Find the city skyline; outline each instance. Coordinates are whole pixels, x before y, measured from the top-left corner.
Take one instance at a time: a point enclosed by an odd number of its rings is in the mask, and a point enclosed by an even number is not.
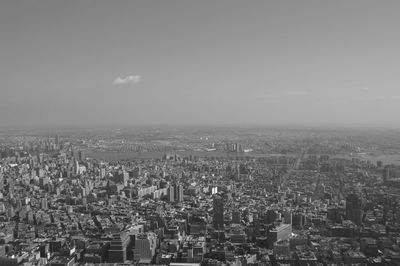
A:
[[[399,126],[395,116],[399,112],[400,94],[397,90],[400,79],[396,72],[400,65],[397,49],[400,39],[398,31],[400,3],[393,1],[252,1],[108,1],[4,1],[0,3],[0,32],[2,39],[0,50],[0,119],[2,127],[43,125],[50,126],[76,125],[151,124],[255,124],[378,125]]]

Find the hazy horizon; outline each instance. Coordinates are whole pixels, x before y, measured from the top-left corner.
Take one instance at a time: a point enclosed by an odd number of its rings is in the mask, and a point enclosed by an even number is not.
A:
[[[397,28],[400,23],[400,1],[357,0],[319,1],[315,0],[243,1],[228,0],[208,1],[107,1],[97,0],[71,1],[34,0],[30,1],[0,1],[0,31],[2,42],[0,49],[0,129],[30,126],[71,126],[154,125],[276,125],[367,126],[400,127],[397,116],[400,111],[400,76],[397,72],[400,67],[400,33]]]

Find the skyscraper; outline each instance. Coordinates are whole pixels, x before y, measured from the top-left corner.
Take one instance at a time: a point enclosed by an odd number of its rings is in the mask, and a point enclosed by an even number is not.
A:
[[[174,202],[175,200],[175,187],[174,185],[170,185],[168,189],[168,198],[170,202]]]
[[[84,157],[84,155],[82,151],[80,151],[82,150],[78,151],[78,159],[81,163],[83,161]]]
[[[74,171],[77,176],[79,173],[79,164],[78,160],[74,159]]]
[[[176,201],[181,202],[183,201],[183,186],[179,184],[178,183],[175,187],[175,197]]]
[[[224,199],[219,195],[215,195],[213,199],[213,225],[215,229],[223,229],[224,227]]]
[[[134,258],[137,262],[137,260],[146,261],[150,262],[154,256],[156,247],[157,237],[154,233],[150,232],[142,234],[138,235],[137,234],[135,241]]]
[[[44,210],[48,210],[48,203],[47,198],[42,198],[41,201],[41,209]]]
[[[346,199],[346,219],[349,220],[353,221],[356,225],[361,225],[363,213],[362,208],[362,200],[355,194],[349,194]]]
[[[232,223],[239,224],[241,221],[241,214],[239,210],[234,210],[232,213]]]
[[[282,224],[269,230],[268,235],[267,233],[268,244],[270,248],[273,247],[273,244],[278,241],[287,240],[290,238],[292,231],[292,225],[290,224]]]
[[[115,234],[112,239],[110,244],[110,248],[108,252],[109,258],[108,257],[109,262],[114,263],[123,263],[126,261],[127,257],[127,247],[129,244],[130,240],[129,235],[125,234]]]

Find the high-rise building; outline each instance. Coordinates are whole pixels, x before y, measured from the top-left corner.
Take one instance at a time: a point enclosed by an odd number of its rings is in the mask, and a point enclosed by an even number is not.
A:
[[[112,239],[110,244],[110,248],[108,252],[108,261],[111,263],[123,263],[126,261],[127,257],[127,246],[129,245],[130,239],[129,235],[125,234],[115,234]]]
[[[175,197],[176,201],[181,202],[183,201],[183,186],[179,184],[178,183],[175,187]]]
[[[106,174],[106,169],[104,168],[100,168],[99,173],[100,178],[104,178]]]
[[[128,185],[129,179],[129,173],[127,171],[123,170],[121,174],[122,178],[122,182],[125,187]]]
[[[175,200],[175,187],[174,185],[170,185],[168,189],[168,199],[170,202],[174,202]]]
[[[151,232],[147,232],[149,233],[141,234],[137,235],[135,240],[134,259],[136,261],[146,261],[151,262],[151,261],[155,254],[156,244],[157,240],[157,236],[153,233]]]
[[[267,236],[268,242],[269,247],[272,248],[274,243],[278,241],[287,240],[291,237],[292,231],[292,225],[290,224],[282,224],[274,228],[269,231]]]
[[[283,214],[284,222],[283,220],[284,224],[292,224],[292,214],[290,210],[286,210],[286,212],[285,210]]]
[[[83,161],[84,157],[84,155],[82,151],[80,149],[78,152],[78,159],[81,163]]]
[[[213,202],[213,225],[215,229],[223,229],[224,227],[224,199],[219,195],[214,195]]]
[[[78,160],[74,159],[74,172],[77,176],[78,175],[80,170],[79,165],[79,164]]]
[[[41,203],[41,209],[44,210],[48,210],[48,203],[47,198],[42,198]]]
[[[241,220],[241,214],[239,210],[236,210],[232,212],[232,223],[239,224],[240,224]]]
[[[355,194],[349,194],[346,199],[346,219],[349,220],[353,221],[356,225],[361,225],[362,221],[363,212],[362,209],[362,200]]]

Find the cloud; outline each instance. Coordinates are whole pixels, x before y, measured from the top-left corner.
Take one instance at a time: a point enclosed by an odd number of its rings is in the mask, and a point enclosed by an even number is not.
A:
[[[113,84],[116,85],[122,85],[129,84],[133,85],[137,84],[142,81],[142,79],[140,75],[129,75],[131,76],[122,77],[118,77],[114,79]]]
[[[301,90],[279,90],[281,91],[276,91],[265,93],[260,94],[262,95],[258,95],[258,97],[263,98],[269,99],[288,98],[302,96],[306,96],[310,94],[310,92],[309,91]]]

